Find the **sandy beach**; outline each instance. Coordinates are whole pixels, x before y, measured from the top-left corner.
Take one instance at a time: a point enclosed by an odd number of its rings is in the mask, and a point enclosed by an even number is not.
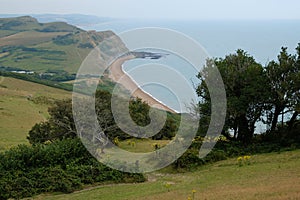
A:
[[[110,71],[110,75],[109,76],[112,80],[121,84],[127,89],[131,92],[131,96],[136,97],[141,99],[145,102],[152,107],[154,107],[165,110],[172,113],[176,113],[175,111],[157,100],[150,95],[145,92],[141,89],[138,86],[123,70],[122,67],[123,63],[127,61],[127,60],[134,59],[134,55],[130,55],[128,56],[119,58],[109,66]]]

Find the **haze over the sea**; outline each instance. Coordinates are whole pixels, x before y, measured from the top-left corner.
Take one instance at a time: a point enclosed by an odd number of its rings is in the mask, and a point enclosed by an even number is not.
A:
[[[251,55],[259,62],[264,65],[271,60],[276,59],[281,47],[283,46],[287,47],[291,53],[294,53],[295,48],[300,41],[299,32],[300,34],[300,20],[141,20],[124,20],[116,20],[100,24],[95,24],[91,26],[81,27],[88,30],[112,30],[117,33],[119,33],[137,28],[150,27],[155,27],[166,28],[181,32],[192,38],[201,44],[208,52],[213,57],[223,57],[229,53],[233,53],[238,49],[242,49],[246,51]]]
[[[100,24],[96,24],[92,26],[81,27],[88,30],[95,30],[99,31],[106,30],[112,30],[118,34],[133,29],[147,27],[156,27],[165,28],[177,31],[186,35],[193,39],[203,46],[211,57],[218,58],[233,53],[238,49],[242,49],[246,51],[264,66],[270,61],[276,59],[281,47],[288,47],[290,53],[294,54],[296,45],[300,42],[300,20],[131,20],[116,20]],[[172,54],[159,60],[139,59],[129,61],[125,63],[124,70],[146,91],[162,102],[178,111],[184,110],[183,105],[189,104],[192,97],[189,93],[185,95],[189,97],[185,102],[181,102],[181,108],[176,99],[175,95],[169,90],[158,84],[144,85],[150,77],[157,78],[160,74],[150,73],[135,73],[134,71],[137,67],[141,68],[159,64],[166,65],[178,71],[186,80],[191,87],[199,82],[196,77],[197,71],[191,67],[191,65],[177,56]],[[144,66],[146,63],[148,66]]]

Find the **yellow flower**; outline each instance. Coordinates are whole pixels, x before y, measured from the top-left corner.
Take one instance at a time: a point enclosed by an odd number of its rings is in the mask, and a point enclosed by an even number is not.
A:
[[[244,156],[244,160],[249,160],[251,157],[252,156]]]
[[[131,143],[132,148],[133,147],[135,147],[135,143],[136,144],[133,140]]]
[[[187,200],[192,200],[191,196],[190,198],[189,196]]]
[[[192,193],[196,193],[196,190],[194,189],[193,188]]]
[[[170,191],[171,184],[167,182],[167,184],[166,182],[164,186],[167,188],[168,192]]]
[[[239,161],[239,162],[243,160],[243,157],[239,157],[238,156],[237,161]]]

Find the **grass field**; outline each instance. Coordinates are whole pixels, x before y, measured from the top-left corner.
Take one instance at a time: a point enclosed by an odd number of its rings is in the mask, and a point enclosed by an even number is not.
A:
[[[8,45],[12,46],[25,45],[33,45],[45,42],[50,41],[55,37],[59,35],[64,35],[68,33],[66,32],[52,32],[46,33],[42,32],[30,31],[23,31],[25,32],[20,32],[15,34],[0,38],[0,46],[4,46]]]
[[[75,73],[84,59],[91,50],[91,47],[83,46],[90,43],[91,41],[96,43],[103,40],[103,38],[109,35],[107,32],[97,33],[95,32],[89,33],[69,24],[62,22],[44,23],[40,23],[35,19],[31,17],[19,17],[17,18],[8,18],[0,19],[0,62],[1,66],[16,68],[22,70],[28,70],[38,72],[44,72],[50,69],[59,70],[64,70],[71,73]]]
[[[62,45],[58,45],[52,42],[52,38],[58,35],[63,35],[67,33],[63,32],[56,32],[44,33],[28,31],[26,32],[22,32],[2,38],[0,40],[1,45],[9,45],[13,46],[14,50],[9,52],[5,52],[0,55],[0,62],[2,66],[7,66],[25,70],[28,70],[38,72],[44,72],[50,69],[55,70],[64,70],[70,73],[75,73],[78,69],[83,61],[91,50],[92,49],[80,48],[77,47],[78,44]],[[19,47],[20,44],[26,47],[26,48]],[[86,33],[82,33],[81,35],[86,35]]]
[[[211,165],[207,165],[194,172],[178,173],[172,173],[172,170],[166,169],[148,174],[148,182],[137,184],[123,184],[91,187],[71,194],[45,194],[38,196],[32,199],[61,200],[65,200],[70,199],[74,200],[89,199],[106,200],[110,199],[117,200],[137,200],[141,199],[150,200],[184,200],[191,196],[192,198],[192,190],[195,190],[194,197],[195,200],[203,200],[201,199],[214,200],[225,199],[258,200],[265,199],[267,200],[300,199],[300,150],[288,152],[254,155],[250,159],[250,164],[239,165],[236,158],[221,161]]]
[[[31,100],[38,97],[42,97],[49,100],[69,98],[71,97],[71,93],[66,91],[57,89],[34,83],[24,81],[12,78],[0,77],[0,97],[1,95],[0,104],[0,150],[22,143],[27,143],[26,137],[28,132],[35,123],[45,120],[48,116],[47,110],[50,104],[44,103],[35,103]]]
[[[15,34],[17,31],[11,30],[1,30],[0,33],[0,38],[11,35]]]

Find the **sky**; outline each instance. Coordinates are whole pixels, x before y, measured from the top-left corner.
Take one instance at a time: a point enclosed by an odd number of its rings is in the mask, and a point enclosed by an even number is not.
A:
[[[299,13],[300,4],[300,0],[205,0],[207,1],[199,0],[83,0],[0,0],[1,5],[0,10],[0,14],[42,14],[46,13],[65,14],[69,14],[73,13],[93,15],[105,17],[118,18],[158,19],[174,19],[205,20],[209,19],[213,20],[218,19],[229,19],[233,20],[256,19],[260,20],[279,19],[300,19],[300,11]]]

